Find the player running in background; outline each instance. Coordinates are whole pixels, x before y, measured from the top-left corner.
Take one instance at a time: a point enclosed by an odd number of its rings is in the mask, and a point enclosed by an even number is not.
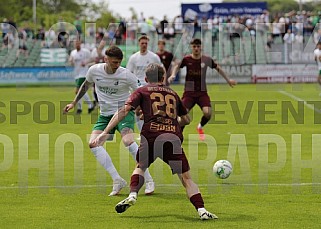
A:
[[[148,50],[148,45],[149,39],[147,35],[143,34],[138,39],[140,50],[132,55],[129,59],[126,67],[133,73],[137,76],[139,80],[141,85],[146,85],[145,78],[145,71],[148,64],[153,63],[159,63],[161,64],[160,58],[154,53]],[[138,128],[139,128],[140,131],[142,128],[143,122],[140,118],[140,117],[139,113],[136,118]]]
[[[75,49],[71,52],[70,56],[69,61],[74,67],[74,75],[76,84],[76,88],[75,93],[77,94],[82,84],[85,80],[85,77],[89,67],[89,65],[91,61],[91,55],[90,51],[84,48],[81,48],[81,42],[82,41],[79,40],[75,41]],[[88,105],[88,113],[91,113],[94,109],[93,103],[92,102],[87,92],[83,96],[85,100],[85,101]],[[78,101],[77,102],[77,114],[81,114],[82,112],[82,101],[80,100]]]
[[[102,33],[97,33],[96,38],[96,47],[92,50],[91,55],[91,57],[93,61],[95,64],[100,63],[104,63],[104,58],[106,50],[105,44],[106,46],[106,41],[103,40],[104,36],[104,34]],[[95,90],[95,86],[93,83],[93,95],[95,99],[94,104],[95,106],[98,105],[98,99],[97,94]]]
[[[314,51],[314,56],[316,63],[317,61],[318,67],[318,71],[319,69],[317,81],[321,87],[321,42],[320,40],[317,44],[317,46],[315,50]]]
[[[168,85],[168,83],[167,79],[170,75],[173,58],[173,54],[165,49],[166,44],[164,40],[159,40],[158,43],[158,49],[156,53],[159,57],[162,63],[165,68],[166,72],[166,78],[164,79],[165,85]]]
[[[105,128],[118,108],[123,105],[130,95],[130,90],[132,91],[138,88],[137,77],[128,70],[120,66],[123,56],[122,50],[115,46],[111,46],[106,50],[105,63],[96,64],[89,68],[86,78],[73,102],[64,108],[64,112],[67,112],[72,109],[75,105],[84,95],[94,82],[100,106],[100,115],[92,131],[89,144],[90,149],[100,163],[112,177],[113,181],[113,189],[109,196],[117,195],[123,187],[125,187],[127,183],[119,174],[114,166],[110,157],[104,147],[100,146],[95,146],[92,142]],[[120,133],[124,144],[128,149],[135,160],[138,149],[138,146],[133,137],[133,132],[135,121],[135,117],[134,112],[129,112],[127,116],[116,126],[108,132],[108,139],[112,138],[117,129]],[[146,185],[145,193],[150,194],[154,192],[154,183],[149,171],[145,171]]]
[[[144,116],[144,124],[141,133],[141,141],[137,157],[137,164],[131,177],[129,197],[118,203],[115,208],[118,213],[123,212],[136,203],[138,193],[144,182],[144,172],[158,157],[170,166],[173,174],[177,174],[186,190],[188,197],[198,212],[201,219],[217,219],[217,216],[207,211],[204,207],[203,199],[198,187],[191,178],[189,164],[181,145],[183,140],[183,136],[181,130],[180,125],[186,125],[190,122],[186,109],[183,105],[178,95],[171,89],[163,84],[165,70],[163,66],[153,63],[148,66],[146,70],[146,79],[148,84],[135,90],[125,104],[113,117],[104,131],[92,143],[98,145],[103,144],[106,139],[107,135],[119,122],[125,118],[128,113],[140,106]]]
[[[203,129],[203,127],[207,124],[211,117],[212,111],[210,98],[207,92],[206,81],[206,75],[207,67],[211,68],[215,68],[221,76],[225,79],[228,84],[232,87],[237,84],[235,80],[229,79],[227,75],[219,65],[214,62],[214,60],[210,57],[202,55],[201,48],[201,39],[195,38],[190,42],[192,53],[184,57],[180,64],[174,66],[171,75],[168,79],[169,83],[173,82],[180,68],[186,67],[187,69],[184,91],[182,101],[189,112],[194,106],[196,104],[202,109],[203,115],[200,122],[197,127],[197,129],[201,141],[205,141],[205,135]]]

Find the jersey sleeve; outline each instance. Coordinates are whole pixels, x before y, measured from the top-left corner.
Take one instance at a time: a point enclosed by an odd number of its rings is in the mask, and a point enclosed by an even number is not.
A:
[[[130,97],[128,99],[125,104],[130,105],[134,111],[138,106],[140,106],[141,101],[142,99],[142,95],[140,91],[140,89],[139,89],[135,91],[130,95]]]
[[[69,61],[73,61],[75,53],[74,51],[75,50],[71,51],[69,58]]]
[[[131,56],[128,61],[127,64],[126,68],[133,73],[135,69],[134,68],[134,56]]]
[[[128,70],[127,75],[128,82],[130,87],[133,90],[131,91],[135,91],[138,87],[139,88],[140,85],[139,80],[133,73]]]
[[[206,56],[207,60],[206,62],[209,67],[213,69],[213,68],[217,68],[217,63],[215,63],[215,62],[211,57],[207,57]]]
[[[157,63],[163,66],[163,65],[160,58],[157,54],[153,55],[155,56],[155,59],[156,63]]]
[[[314,57],[318,57],[318,49],[315,49],[314,52]]]
[[[94,83],[93,77],[92,73],[95,67],[95,65],[94,65],[92,66],[91,66],[87,72],[85,77],[88,82],[93,83]]]
[[[87,49],[86,48],[85,55],[85,60],[88,61],[90,60],[92,55],[91,56],[91,52]]]
[[[96,57],[97,59],[98,55],[97,48],[94,48],[91,53],[91,58],[95,59]]]
[[[184,57],[180,64],[180,68],[184,68],[186,65],[186,57]]]

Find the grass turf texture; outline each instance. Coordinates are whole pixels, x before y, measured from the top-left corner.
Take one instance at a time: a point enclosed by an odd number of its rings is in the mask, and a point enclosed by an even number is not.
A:
[[[97,163],[87,146],[87,137],[97,116],[97,110],[91,115],[86,114],[86,104],[79,124],[74,124],[74,119],[71,115],[67,116],[67,124],[61,124],[61,101],[73,100],[73,88],[37,87],[1,88],[0,119],[1,123],[0,164],[0,224],[2,228],[174,228],[182,227],[201,228],[317,228],[320,223],[321,208],[320,191],[320,137],[312,134],[319,134],[318,111],[321,107],[318,103],[314,106],[304,105],[298,105],[297,99],[308,101],[320,101],[319,90],[315,84],[297,84],[293,85],[239,85],[231,90],[225,85],[209,85],[209,90],[216,115],[205,128],[206,142],[199,142],[196,133],[196,127],[201,117],[201,110],[196,106],[192,113],[193,121],[184,131],[184,148],[189,159],[193,178],[200,186],[207,209],[218,215],[220,220],[203,222],[198,219],[197,213],[186,197],[185,193],[176,176],[172,176],[168,167],[158,159],[150,168],[156,183],[156,193],[151,196],[144,196],[142,191],[135,205],[119,216],[113,208],[118,202],[127,196],[128,188],[116,197],[108,197],[112,182],[110,178]],[[133,161],[122,145],[118,133],[114,141],[106,143],[107,149],[120,173],[128,181],[134,165]],[[230,159],[234,168],[233,174],[226,180],[218,180],[212,173],[212,167],[215,161],[221,159]],[[290,102],[296,111],[302,106],[305,113],[295,120],[290,113],[284,118],[285,109],[282,103]],[[308,163],[313,169],[298,169],[298,156],[303,160],[311,160],[313,151],[313,162]],[[28,168],[31,164],[31,160],[40,161],[41,168]],[[182,94],[182,86],[173,86],[175,90]],[[265,167],[264,159],[271,166],[276,168]],[[277,142],[267,145],[266,139]],[[41,120],[47,120],[48,124],[40,124]],[[16,116],[16,112],[27,113]],[[269,124],[261,124],[264,122],[277,122]],[[290,185],[300,182],[304,185]],[[262,116],[263,111],[270,112]],[[28,162],[24,157],[28,153]],[[50,105],[40,105],[45,102]],[[266,103],[264,110],[262,103]]]

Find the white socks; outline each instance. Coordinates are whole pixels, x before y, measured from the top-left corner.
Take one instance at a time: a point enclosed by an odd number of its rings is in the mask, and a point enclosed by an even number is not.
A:
[[[130,192],[129,197],[133,197],[137,199],[137,192]]]
[[[105,169],[111,176],[113,180],[120,179],[122,179],[121,178],[114,165],[109,155],[103,146],[98,146],[100,147],[95,147],[90,149],[95,156],[97,160]],[[138,150],[138,146],[136,142],[133,142],[128,148],[128,149],[136,162],[136,155]],[[152,176],[150,174],[148,169],[145,170],[144,177],[146,182],[152,182],[153,180]]]
[[[128,145],[128,149],[131,154],[133,157],[136,162],[136,155],[138,151],[138,146],[136,142],[133,142],[129,147]],[[147,168],[144,174],[145,182],[152,182],[153,180],[153,179]]]
[[[117,179],[121,179],[121,178],[114,165],[113,164],[111,159],[104,147],[100,146],[99,147],[91,148],[92,153],[94,154],[96,158],[99,162],[106,170],[111,176],[113,180],[113,181]]]
[[[133,142],[132,144],[128,146],[128,149],[130,153],[136,162],[136,155],[138,151],[138,146],[136,142]]]

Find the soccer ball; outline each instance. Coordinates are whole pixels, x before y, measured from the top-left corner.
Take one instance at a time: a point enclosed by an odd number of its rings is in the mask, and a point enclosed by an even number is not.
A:
[[[220,160],[216,162],[213,167],[213,171],[216,176],[221,179],[225,179],[229,177],[232,172],[233,169],[231,163],[229,161],[225,160]]]

